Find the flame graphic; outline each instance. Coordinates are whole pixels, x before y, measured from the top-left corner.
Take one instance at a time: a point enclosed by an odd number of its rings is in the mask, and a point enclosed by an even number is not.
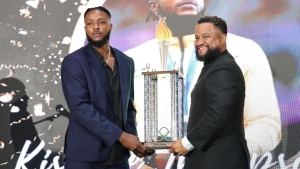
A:
[[[173,36],[171,31],[167,26],[166,21],[165,23],[166,17],[162,17],[158,22],[156,26],[155,32],[156,36],[157,39],[160,40],[164,41],[169,40]]]

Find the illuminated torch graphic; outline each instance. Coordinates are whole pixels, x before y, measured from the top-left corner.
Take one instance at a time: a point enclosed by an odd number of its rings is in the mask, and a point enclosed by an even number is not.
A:
[[[167,69],[167,60],[169,53],[168,49],[169,47],[170,41],[167,41],[172,38],[172,33],[170,29],[167,26],[165,20],[166,22],[166,17],[162,17],[158,22],[156,26],[155,32],[156,36],[156,38],[160,41],[158,42],[160,54],[161,67],[162,71],[166,71]]]

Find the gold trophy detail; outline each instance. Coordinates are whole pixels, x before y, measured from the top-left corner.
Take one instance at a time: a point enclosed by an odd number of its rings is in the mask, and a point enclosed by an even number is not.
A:
[[[162,17],[158,22],[156,26],[155,31],[156,39],[160,41],[158,43],[159,47],[160,57],[161,65],[161,69],[162,71],[166,71],[167,69],[167,61],[169,53],[169,47],[170,41],[169,41],[172,37],[173,36],[171,31],[167,26],[166,22],[166,18],[164,17]]]

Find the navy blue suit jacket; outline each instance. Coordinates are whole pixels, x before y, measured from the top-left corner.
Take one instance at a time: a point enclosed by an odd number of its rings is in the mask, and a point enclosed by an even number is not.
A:
[[[106,160],[110,155],[112,147],[123,131],[113,123],[113,111],[112,92],[109,86],[109,83],[104,70],[97,56],[93,50],[92,46],[88,44],[65,57],[62,63],[62,69],[61,74],[62,86],[65,98],[70,111],[69,123],[65,139],[65,157],[73,160],[90,162]],[[134,79],[134,63],[132,59],[113,47],[112,49],[114,52],[118,64],[120,83],[120,88],[122,100],[122,107],[123,123],[125,127],[125,132],[135,135],[137,134],[135,119],[136,115],[136,111],[133,105],[134,91],[133,81]]]

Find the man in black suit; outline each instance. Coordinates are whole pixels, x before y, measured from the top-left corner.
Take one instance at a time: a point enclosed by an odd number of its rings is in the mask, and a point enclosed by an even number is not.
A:
[[[215,16],[206,16],[199,19],[195,29],[195,40],[194,44],[196,49],[196,55],[197,59],[204,62],[204,66],[193,90],[191,94],[191,103],[189,116],[189,120],[187,128],[187,136],[172,143],[170,147],[170,152],[180,155],[186,156],[185,161],[185,169],[245,169],[249,168],[249,153],[245,138],[243,120],[243,113],[245,94],[245,84],[242,72],[232,56],[227,50],[226,44],[227,32],[227,26],[224,20]]]

